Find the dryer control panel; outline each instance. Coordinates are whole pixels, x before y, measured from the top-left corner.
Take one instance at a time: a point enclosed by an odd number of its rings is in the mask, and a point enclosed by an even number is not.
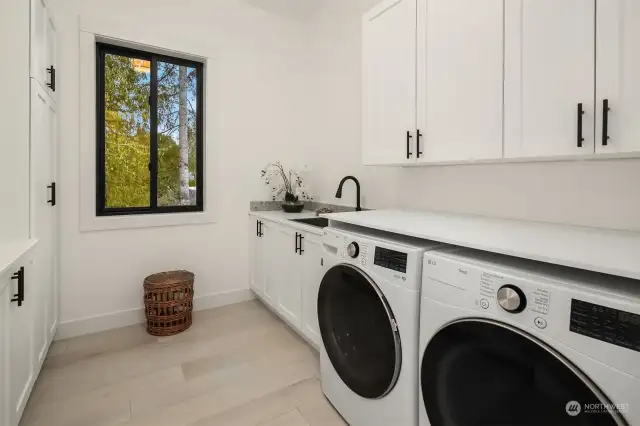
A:
[[[636,351],[640,352],[640,315],[635,314],[591,303],[576,299],[572,299],[571,304],[570,331],[579,334],[595,339]]]

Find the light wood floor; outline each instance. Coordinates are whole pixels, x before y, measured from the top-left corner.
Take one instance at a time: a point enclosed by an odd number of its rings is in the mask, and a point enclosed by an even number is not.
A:
[[[321,393],[318,354],[257,300],[195,314],[193,327],[182,334],[168,338],[157,338],[147,335],[142,325],[56,342],[52,346],[22,419],[21,426],[106,426],[111,425],[138,426],[317,426],[346,425]]]

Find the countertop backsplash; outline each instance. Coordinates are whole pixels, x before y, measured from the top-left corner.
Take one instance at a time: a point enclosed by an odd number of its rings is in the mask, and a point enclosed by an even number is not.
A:
[[[328,209],[335,213],[350,212],[355,211],[355,207],[350,207],[312,201],[305,201],[305,210],[314,211],[322,209]],[[281,210],[281,205],[282,201],[250,201],[250,211],[272,211]]]

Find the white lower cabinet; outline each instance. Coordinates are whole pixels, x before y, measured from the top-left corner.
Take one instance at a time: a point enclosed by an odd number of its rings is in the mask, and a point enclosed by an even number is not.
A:
[[[301,330],[302,322],[301,318],[302,312],[302,281],[303,263],[298,250],[299,233],[292,228],[281,226],[274,233],[273,245],[271,245],[274,258],[272,264],[273,270],[271,283],[274,290],[274,294],[277,295],[277,310],[289,323],[293,327],[297,330]]]
[[[13,295],[10,283],[10,274],[0,277],[0,426],[9,426],[10,422],[9,393],[10,389],[9,378],[9,359],[10,355],[9,350],[10,333],[9,322],[9,315],[11,300]]]
[[[323,275],[321,236],[250,216],[249,224],[250,238],[250,287],[257,296],[299,333],[317,347],[320,343],[320,338],[317,314],[317,297],[319,285]]]
[[[17,426],[23,413],[41,365],[37,361],[37,350],[35,341],[36,329],[35,319],[38,313],[39,305],[37,283],[35,279],[34,262],[32,256],[27,256],[15,263],[2,279],[7,284],[2,295],[3,324],[3,347],[2,356],[6,369],[4,373],[8,381],[8,389],[4,380],[5,387],[4,404],[7,408],[8,425]],[[22,267],[22,279],[18,278]]]
[[[321,338],[318,321],[317,306],[318,290],[325,272],[321,237],[313,234],[303,234],[304,238],[302,244],[303,250],[303,264],[301,276],[302,288],[302,334],[319,349],[321,344]]]

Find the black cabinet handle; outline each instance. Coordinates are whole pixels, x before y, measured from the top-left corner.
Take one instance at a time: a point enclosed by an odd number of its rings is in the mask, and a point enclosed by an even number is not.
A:
[[[51,206],[55,206],[56,204],[56,183],[52,181],[51,185],[47,186],[48,189],[51,189],[51,199],[50,199],[46,202],[51,203]]]
[[[262,225],[263,227],[263,222],[261,221],[259,221],[259,237],[261,237],[262,238],[264,234],[263,235],[263,230]]]
[[[583,103],[579,103],[578,105],[577,132],[577,145],[580,149],[583,145],[584,140],[583,133],[583,118],[584,112],[583,107]]]
[[[256,236],[259,237],[260,237],[260,221],[257,221],[256,219]]]
[[[420,142],[422,135],[422,134],[418,128],[417,133],[417,158],[418,160],[423,153],[420,148]]]
[[[414,154],[411,153],[411,148],[410,148],[412,136],[410,131],[407,131],[406,134],[406,145],[407,153],[406,151],[407,157],[407,159],[412,158],[410,157]]]
[[[13,274],[11,278],[13,280],[18,280],[18,291],[11,300],[11,302],[17,302],[18,306],[21,307],[24,301],[25,290],[24,289],[24,267],[21,267],[19,271]]]
[[[299,239],[299,233],[296,232],[295,239],[295,253],[298,253],[299,247],[298,243],[299,243],[298,237]]]
[[[299,234],[299,250],[298,248],[299,255],[303,255],[304,251],[303,246],[303,242],[304,236],[301,234]]]
[[[608,134],[608,127],[609,111],[611,110],[609,106],[609,102],[608,99],[604,99],[603,102],[603,113],[602,136],[602,144],[603,146],[607,146],[610,138]]]
[[[55,66],[51,65],[52,66],[46,69],[47,71],[50,75],[50,82],[46,84],[54,93],[56,90],[56,71]]]

